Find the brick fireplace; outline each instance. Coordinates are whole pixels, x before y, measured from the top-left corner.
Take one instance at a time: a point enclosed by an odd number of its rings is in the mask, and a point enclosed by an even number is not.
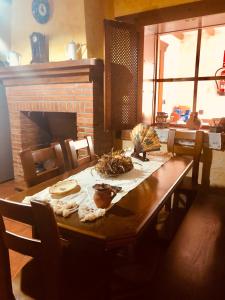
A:
[[[101,154],[110,150],[112,146],[112,134],[108,132],[104,132],[103,122],[104,118],[103,113],[103,61],[96,59],[87,59],[89,60],[57,62],[53,63],[37,64],[15,67],[11,67],[0,69],[0,78],[5,86],[10,118],[12,148],[13,156],[14,172],[15,178],[21,177],[23,174],[19,156],[19,151],[28,147],[35,148],[43,144],[47,144],[52,141],[61,141],[65,138],[75,138],[80,139],[87,135],[91,135],[94,141],[95,153]],[[48,120],[48,129],[50,126],[50,131],[46,130],[46,120]]]

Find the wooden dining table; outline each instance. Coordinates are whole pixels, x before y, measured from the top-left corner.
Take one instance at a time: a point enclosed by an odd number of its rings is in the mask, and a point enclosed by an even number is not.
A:
[[[173,157],[136,187],[127,194],[118,202],[109,209],[104,216],[91,222],[84,223],[80,221],[77,212],[66,218],[61,216],[56,216],[57,223],[59,227],[61,234],[68,239],[73,240],[77,238],[83,238],[101,245],[105,250],[128,245],[134,243],[140,236],[144,230],[152,221],[164,204],[169,199],[173,192],[191,168],[193,164],[193,160],[189,157]],[[15,201],[22,201],[25,196],[33,195],[47,187],[52,185],[59,181],[67,178],[94,164],[93,162],[87,164],[37,185],[29,188],[27,190],[13,194],[8,199]]]

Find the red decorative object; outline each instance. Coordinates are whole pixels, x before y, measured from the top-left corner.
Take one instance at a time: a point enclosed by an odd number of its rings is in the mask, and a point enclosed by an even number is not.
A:
[[[217,88],[217,93],[220,95],[225,95],[225,79],[220,79],[222,80],[215,80]],[[224,76],[225,74],[225,50],[224,52],[223,65],[224,66],[216,70],[215,75],[216,76],[219,71],[221,71],[219,75],[222,76]]]

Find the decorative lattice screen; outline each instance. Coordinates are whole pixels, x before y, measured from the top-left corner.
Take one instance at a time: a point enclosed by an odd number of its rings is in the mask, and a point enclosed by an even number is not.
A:
[[[133,25],[120,22],[105,20],[105,80],[106,78],[105,87],[105,123],[107,128],[116,129],[114,130],[129,129],[138,123],[140,110],[139,99],[140,92],[139,90],[141,86],[139,73],[142,68],[143,61],[139,63],[141,55],[140,52],[140,34]]]

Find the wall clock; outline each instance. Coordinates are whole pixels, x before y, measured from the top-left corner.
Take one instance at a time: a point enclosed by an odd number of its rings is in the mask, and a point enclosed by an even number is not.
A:
[[[43,24],[48,22],[50,14],[50,8],[48,0],[33,0],[32,5],[32,13],[37,22]]]
[[[48,60],[48,52],[47,50],[45,36],[41,33],[37,32],[33,32],[30,37],[32,53],[32,59],[31,63],[38,63],[47,62]]]

